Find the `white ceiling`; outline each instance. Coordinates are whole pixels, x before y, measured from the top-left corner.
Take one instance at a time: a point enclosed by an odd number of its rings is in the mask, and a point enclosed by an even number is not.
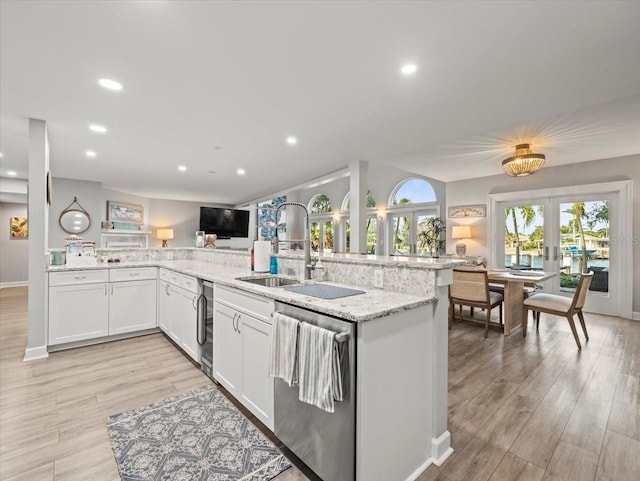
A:
[[[152,197],[238,204],[344,167],[352,160],[380,161],[444,181],[501,173],[500,163],[518,141],[532,141],[534,151],[546,153],[548,166],[640,153],[640,2],[370,2],[68,1],[2,1],[0,15],[0,149],[3,153],[0,176],[12,169],[26,179],[28,148],[27,118],[39,118],[48,121],[53,176],[99,181],[110,188]],[[96,84],[103,76],[123,82],[123,92],[108,92]],[[410,79],[400,76],[399,67],[408,60],[420,68]],[[110,131],[102,136],[87,130],[90,123],[104,124]],[[292,148],[284,142],[286,135],[296,135],[299,144]],[[96,159],[85,158],[87,148],[99,153]],[[245,177],[236,176],[238,166],[247,169]],[[177,172],[179,163],[189,167],[186,173]]]

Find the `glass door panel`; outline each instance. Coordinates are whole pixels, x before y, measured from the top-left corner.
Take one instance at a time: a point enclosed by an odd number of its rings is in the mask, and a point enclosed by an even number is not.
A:
[[[584,201],[576,198],[576,202],[559,202],[559,256],[560,292],[572,295],[575,291],[580,273],[590,271],[594,272],[589,294],[608,297],[609,293],[610,256],[609,241],[610,226],[609,221],[609,203],[607,199]]]
[[[544,270],[545,250],[544,235],[545,231],[544,226],[545,221],[544,216],[544,204],[524,204],[503,207],[504,227],[503,235],[504,251],[504,257],[502,267],[509,269]]]
[[[377,219],[374,217],[368,217],[367,222],[367,227],[366,234],[367,238],[366,245],[366,250],[367,254],[376,254],[377,230]]]
[[[410,226],[410,215],[409,213],[405,215],[397,215],[391,216],[392,240],[392,255],[408,255],[412,253],[412,248]]]
[[[334,244],[334,232],[333,225],[332,221],[324,221],[322,224],[322,231],[323,229],[322,238],[323,240],[322,249],[324,253],[328,253],[333,252]]]

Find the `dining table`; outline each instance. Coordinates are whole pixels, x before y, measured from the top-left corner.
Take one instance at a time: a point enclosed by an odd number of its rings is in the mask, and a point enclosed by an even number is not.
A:
[[[492,283],[499,283],[504,285],[504,335],[507,336],[513,331],[521,327],[523,311],[524,291],[524,286],[534,286],[539,283],[555,277],[558,273],[535,270],[517,270],[488,269],[488,281]]]

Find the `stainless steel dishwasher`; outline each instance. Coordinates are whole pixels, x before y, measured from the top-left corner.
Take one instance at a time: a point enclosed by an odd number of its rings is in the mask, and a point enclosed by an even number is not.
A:
[[[329,413],[298,400],[298,387],[291,388],[280,379],[275,379],[274,419],[276,436],[313,471],[324,481],[355,481],[355,420],[356,324],[276,301],[275,310],[298,320],[340,333],[346,333],[349,338],[339,343],[342,363],[344,401],[335,403],[335,413]]]

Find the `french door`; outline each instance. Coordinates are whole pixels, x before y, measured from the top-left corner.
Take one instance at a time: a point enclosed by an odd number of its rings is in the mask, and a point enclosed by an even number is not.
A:
[[[389,214],[390,236],[391,255],[432,255],[426,246],[420,241],[419,234],[425,228],[424,224],[428,218],[435,217],[435,213],[431,210],[427,211],[410,211],[399,213]],[[434,251],[433,255],[437,254]]]
[[[559,275],[539,286],[543,291],[572,298],[581,272],[594,271],[594,276],[587,298],[585,309],[591,312],[631,317],[631,301],[629,272],[622,266],[631,262],[631,248],[616,240],[625,238],[628,227],[622,222],[630,208],[626,199],[617,191],[598,184],[591,186],[562,189],[544,197],[530,196],[539,192],[492,196],[492,245],[491,266],[499,268],[553,271]]]

